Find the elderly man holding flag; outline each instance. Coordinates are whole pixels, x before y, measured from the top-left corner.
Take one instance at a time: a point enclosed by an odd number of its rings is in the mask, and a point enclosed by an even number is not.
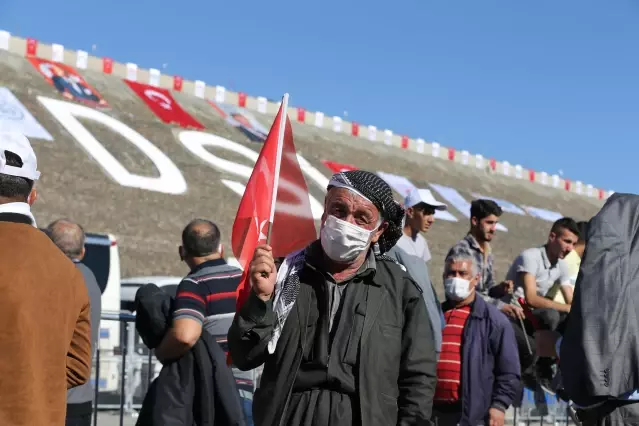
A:
[[[348,426],[429,425],[436,378],[436,356],[433,332],[419,287],[394,260],[384,255],[402,235],[403,208],[393,199],[390,187],[377,175],[364,171],[349,171],[334,175],[329,182],[321,224],[320,238],[288,254],[277,271],[274,260],[275,246],[263,243],[263,236],[255,237],[254,222],[244,221],[250,229],[233,229],[244,236],[244,246],[261,242],[254,250],[249,264],[245,266],[246,281],[239,298],[238,309],[228,335],[230,353],[233,363],[244,371],[264,365],[260,386],[254,397],[253,413],[256,426]],[[291,231],[291,238],[308,227],[297,230],[275,214],[272,224],[272,242],[278,228]],[[292,137],[284,108],[278,115],[284,135],[292,147]],[[266,168],[259,158],[247,190],[259,170]],[[240,223],[241,207],[235,224]]]

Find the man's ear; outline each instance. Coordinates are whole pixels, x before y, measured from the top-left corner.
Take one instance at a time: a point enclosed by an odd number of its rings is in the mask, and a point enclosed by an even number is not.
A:
[[[407,217],[412,219],[414,216],[414,208],[412,207],[407,207],[405,211]]]
[[[31,191],[28,197],[27,202],[31,207],[36,201],[38,197],[38,195],[36,187],[34,186]]]
[[[219,253],[221,258],[224,259],[224,245],[220,243],[219,247],[218,252]]]
[[[475,227],[477,226],[479,222],[477,218],[478,217],[471,217],[471,224],[474,228]]]
[[[184,261],[185,256],[183,246],[179,246],[178,251],[180,258],[181,261]]]
[[[322,226],[325,222],[328,215],[326,210],[325,209],[320,219],[320,223]]]
[[[388,227],[388,222],[384,221],[373,234],[371,238],[371,244],[375,244]]]

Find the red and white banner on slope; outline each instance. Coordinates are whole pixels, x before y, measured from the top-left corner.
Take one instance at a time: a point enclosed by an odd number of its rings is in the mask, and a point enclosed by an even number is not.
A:
[[[205,127],[184,110],[180,106],[172,96],[168,90],[128,80],[124,80],[127,85],[143,100],[161,121],[168,124],[176,124],[184,128],[192,128],[201,130]]]

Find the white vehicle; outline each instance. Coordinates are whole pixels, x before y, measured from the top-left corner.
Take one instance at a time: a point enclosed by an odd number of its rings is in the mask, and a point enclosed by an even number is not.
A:
[[[124,311],[134,312],[134,307],[135,295],[139,288],[147,284],[154,284],[170,292],[171,296],[175,294],[178,285],[184,277],[176,276],[139,276],[127,278],[121,280],[120,297],[120,309]]]
[[[126,311],[133,312],[134,306],[135,294],[140,287],[147,284],[154,284],[169,291],[172,296],[174,297],[177,287],[183,278],[182,276],[137,276],[121,279],[120,296],[120,304],[119,309]],[[235,266],[241,269],[239,264],[235,257],[230,257],[226,259],[228,264]]]

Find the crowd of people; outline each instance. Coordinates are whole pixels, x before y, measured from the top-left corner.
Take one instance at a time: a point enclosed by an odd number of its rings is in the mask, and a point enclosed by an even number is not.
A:
[[[448,251],[444,261],[445,300],[438,300],[428,267],[432,259],[425,234],[434,226],[435,211],[448,209],[427,190],[413,190],[400,204],[388,184],[374,173],[360,170],[335,173],[328,184],[319,237],[305,248],[277,260],[268,244],[259,244],[247,271],[253,290],[237,313],[235,294],[243,272],[225,262],[220,229],[211,220],[195,219],[184,228],[178,256],[191,270],[171,296],[152,286],[145,286],[136,297],[138,331],[164,367],[144,401],[139,425],[246,425],[226,359],[212,336],[227,336],[230,360],[238,369],[262,371],[253,401],[253,422],[259,426],[441,425],[504,425],[506,411],[519,399],[523,386],[570,393],[571,386],[562,387],[557,354],[568,351],[566,340],[578,348],[579,323],[570,320],[573,303],[584,298],[576,287],[584,278],[587,236],[598,235],[591,224],[564,217],[553,223],[545,244],[526,249],[514,258],[503,282],[495,276],[492,246],[502,209],[491,199],[472,200],[468,232]],[[88,385],[100,322],[100,290],[91,271],[84,264],[84,231],[80,225],[64,218],[40,231],[30,210],[37,198],[38,163],[28,140],[21,135],[0,134],[0,241],[3,247],[0,283],[4,296],[0,317],[5,325],[0,334],[0,425],[90,425],[93,389]],[[622,408],[597,400],[595,415],[590,406],[577,408],[585,424],[631,424],[627,396]],[[575,373],[564,363],[560,373]],[[631,378],[624,383],[633,390]]]

